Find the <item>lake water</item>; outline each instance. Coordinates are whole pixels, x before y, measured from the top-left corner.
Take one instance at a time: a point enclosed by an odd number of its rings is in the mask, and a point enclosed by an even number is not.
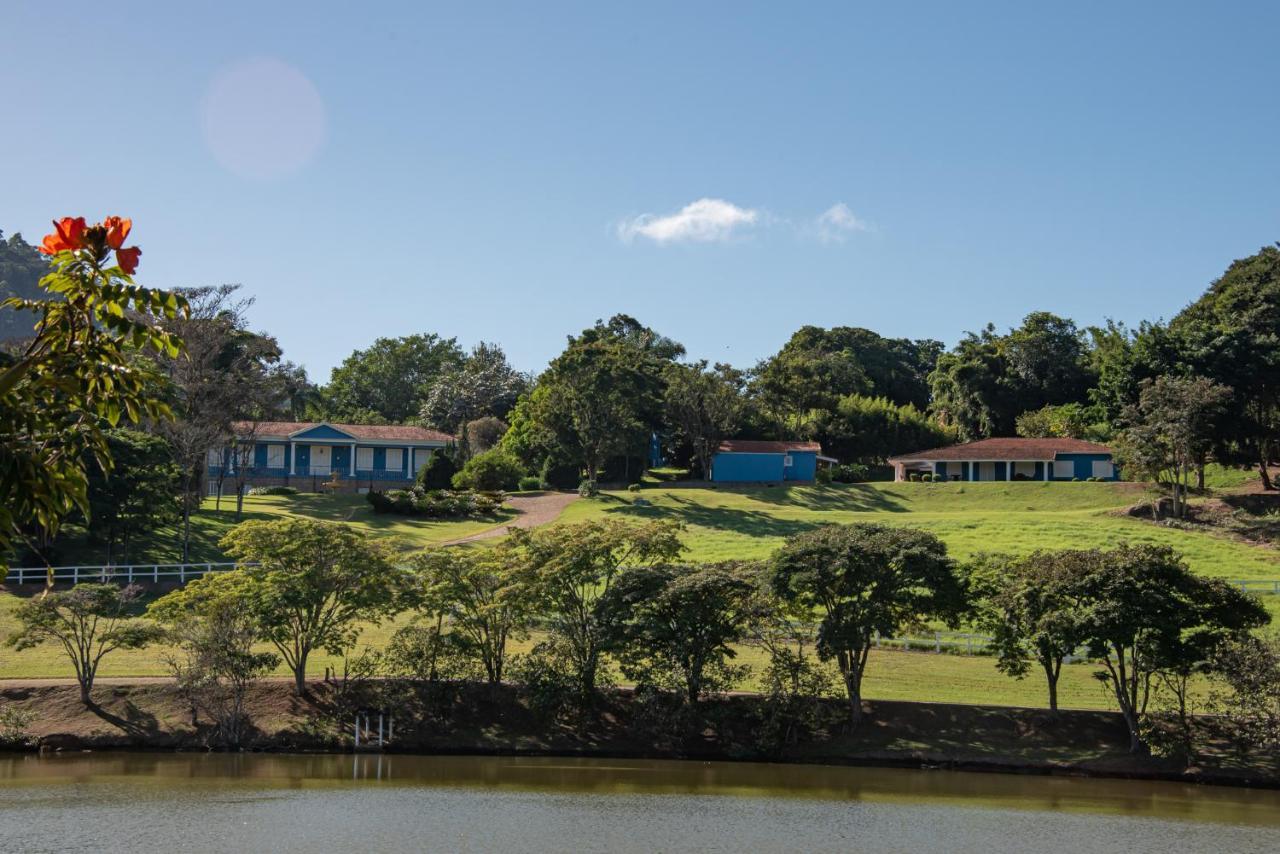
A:
[[[1280,852],[1280,792],[1120,781],[909,770],[817,766],[546,758],[92,753],[50,757],[0,757],[0,852],[350,852],[697,851],[1017,852]]]

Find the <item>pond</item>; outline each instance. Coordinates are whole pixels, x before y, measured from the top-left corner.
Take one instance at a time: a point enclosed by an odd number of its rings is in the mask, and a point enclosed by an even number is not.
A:
[[[1280,792],[1130,781],[829,766],[593,759],[364,755],[87,753],[46,757],[18,755],[0,758],[0,852],[175,852],[624,851],[747,851],[970,852],[1273,852],[1280,849]]]

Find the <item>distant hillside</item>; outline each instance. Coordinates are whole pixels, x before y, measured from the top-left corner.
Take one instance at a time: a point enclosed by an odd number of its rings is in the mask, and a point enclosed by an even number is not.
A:
[[[34,298],[45,294],[38,286],[39,281],[48,271],[47,261],[18,233],[6,238],[0,231],[0,302],[10,297]],[[26,337],[31,335],[35,317],[31,313],[2,310],[0,314],[0,341]]]

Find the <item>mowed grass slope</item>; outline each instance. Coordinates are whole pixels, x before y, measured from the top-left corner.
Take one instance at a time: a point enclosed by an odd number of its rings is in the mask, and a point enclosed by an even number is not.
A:
[[[405,549],[416,549],[467,536],[501,525],[515,516],[508,510],[494,517],[475,520],[438,520],[418,519],[392,514],[375,514],[363,495],[304,493],[292,496],[246,496],[241,517],[236,518],[234,498],[223,498],[219,508],[212,499],[206,499],[201,508],[191,519],[191,562],[224,561],[228,559],[218,546],[220,539],[240,521],[288,518],[307,518],[349,523],[373,535],[394,537]],[[158,527],[132,545],[128,562],[134,564],[175,563],[181,560],[181,520]],[[97,565],[107,562],[104,547],[73,535],[60,548],[57,562],[61,565]],[[115,563],[124,563],[117,556]]]
[[[707,561],[766,558],[788,537],[821,525],[865,522],[920,527],[939,535],[954,556],[962,560],[980,552],[1026,553],[1039,549],[1108,547],[1122,541],[1168,545],[1182,553],[1193,570],[1204,575],[1237,579],[1280,577],[1280,552],[1211,534],[1166,527],[1125,516],[1121,510],[1142,500],[1142,488],[1134,484],[1017,482],[952,483],[883,483],[819,486],[695,488],[648,487],[639,493],[610,492],[595,500],[575,502],[563,513],[560,524],[593,518],[672,519],[686,525],[687,561]],[[650,506],[636,505],[638,497]]]
[[[688,561],[766,558],[787,537],[822,524],[867,521],[923,527],[938,534],[960,559],[981,551],[1028,552],[1038,548],[1105,546],[1121,541],[1165,543],[1183,552],[1195,572],[1229,578],[1280,578],[1280,555],[1272,550],[1209,534],[1162,527],[1120,515],[1116,512],[1142,499],[1141,487],[1124,484],[1070,483],[880,484],[755,488],[647,488],[638,494],[619,492],[572,503],[555,525],[595,518],[674,519],[684,523]],[[878,650],[873,653],[864,686],[867,698],[1039,707],[1045,704],[1045,688],[1037,673],[1018,681],[999,673],[990,657]],[[246,518],[304,516],[350,522],[378,534],[394,535],[410,546],[422,547],[489,528],[502,521],[433,523],[372,514],[360,496],[255,497],[246,502]],[[60,652],[51,646],[19,653],[0,647],[0,678],[70,677],[72,670]],[[1111,709],[1114,704],[1092,675],[1096,666],[1084,663],[1065,666],[1059,693],[1066,707]],[[100,671],[103,677],[165,676],[164,649],[155,648],[109,655]],[[204,559],[216,559],[216,539],[235,522],[230,510],[213,512],[208,508],[197,517]],[[360,647],[380,649],[411,616],[405,614],[392,622],[364,628]],[[20,599],[0,593],[0,638],[14,628],[12,613]],[[318,654],[311,661],[310,674],[319,678],[327,667],[341,668],[341,660]],[[739,660],[761,672],[765,661],[757,649],[741,647]],[[1280,596],[1263,596],[1262,600],[1280,620]],[[529,647],[530,639],[514,644],[516,653]],[[635,506],[637,496],[652,506]]]

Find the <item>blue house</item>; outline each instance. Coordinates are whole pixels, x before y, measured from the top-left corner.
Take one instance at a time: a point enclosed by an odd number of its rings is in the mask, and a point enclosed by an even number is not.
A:
[[[384,489],[402,487],[413,480],[435,450],[444,448],[455,440],[449,434],[414,426],[392,425],[357,425],[309,422],[235,422],[233,426],[233,438],[226,446],[209,450],[208,473],[211,494],[215,494],[220,482],[242,468],[249,486],[290,485],[302,489],[318,489],[320,483],[336,479],[352,488]]]
[[[957,445],[920,451],[892,458],[888,461],[894,468],[896,481],[908,480],[912,474],[932,474],[949,480],[972,481],[1009,481],[1022,480],[1045,481],[1082,481],[1094,478],[1109,481],[1120,480],[1110,447],[1078,439],[1052,438],[992,438]]]
[[[805,442],[739,440],[726,440],[721,443],[717,453],[712,456],[711,481],[722,483],[750,483],[809,482],[815,479],[819,460],[826,462],[835,462],[830,458],[821,456],[821,448],[817,443]]]

